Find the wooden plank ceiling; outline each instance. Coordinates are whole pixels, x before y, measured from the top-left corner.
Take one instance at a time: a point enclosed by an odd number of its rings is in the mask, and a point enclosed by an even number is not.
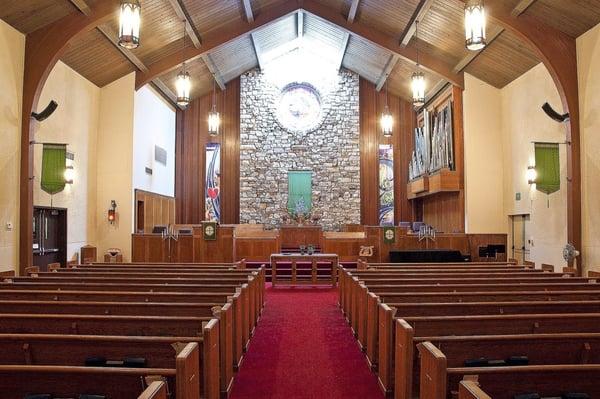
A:
[[[399,43],[415,43],[422,53],[435,57],[454,67],[456,72],[465,71],[498,88],[503,87],[540,62],[530,48],[515,36],[492,23],[488,23],[488,37],[492,43],[483,51],[476,55],[465,49],[463,27],[463,3],[458,0],[316,0],[347,18],[350,23],[362,25],[391,37]],[[129,51],[116,47],[117,15],[100,27],[73,40],[62,58],[64,62],[92,82],[101,87],[133,71],[142,70],[165,57],[175,55],[183,49],[183,17],[190,20],[185,46],[201,46],[202,36],[234,24],[246,24],[265,10],[289,0],[141,0],[143,9],[140,48]],[[414,64],[369,41],[305,12],[300,19],[296,14],[265,26],[251,34],[241,36],[188,63],[188,68],[193,80],[192,98],[211,92],[214,75],[221,86],[248,70],[260,66],[301,34],[307,45],[320,47],[343,67],[354,71],[383,89],[386,85],[390,92],[406,98],[410,97],[409,77],[415,70]],[[573,37],[577,37],[600,22],[600,1],[580,0],[503,0],[505,4]],[[4,0],[0,12],[0,18],[26,34],[58,20],[69,13],[80,12],[82,0]],[[174,69],[153,82],[169,97],[173,97],[174,83],[178,70]],[[443,79],[432,73],[425,73],[429,89],[442,87]],[[415,20],[419,20],[418,39],[414,36]],[[90,6],[97,0],[83,0]]]

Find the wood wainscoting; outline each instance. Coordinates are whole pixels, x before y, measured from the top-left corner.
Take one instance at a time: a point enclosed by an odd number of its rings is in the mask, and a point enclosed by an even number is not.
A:
[[[167,226],[175,223],[175,198],[154,193],[138,189],[135,189],[135,194],[134,223],[136,233],[152,233],[153,227],[157,225],[162,225]]]

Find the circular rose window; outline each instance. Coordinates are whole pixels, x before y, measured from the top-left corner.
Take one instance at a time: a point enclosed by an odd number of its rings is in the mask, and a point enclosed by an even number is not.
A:
[[[319,95],[315,88],[308,84],[302,83],[294,83],[286,86],[282,91],[279,102],[277,112],[278,119],[282,126],[290,130],[302,132],[308,131],[316,127],[319,123],[321,112],[321,103]]]

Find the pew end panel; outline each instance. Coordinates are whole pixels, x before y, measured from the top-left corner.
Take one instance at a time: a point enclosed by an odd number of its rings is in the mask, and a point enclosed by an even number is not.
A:
[[[477,382],[470,380],[462,380],[459,386],[459,390],[458,397],[460,399],[493,399],[488,395],[482,390]]]
[[[204,390],[203,388],[204,397],[208,399],[220,399],[220,363],[219,340],[220,328],[218,319],[212,319],[203,326],[203,368]]]
[[[395,376],[394,399],[412,399],[413,376],[414,364],[413,365],[414,351],[414,346],[413,342],[414,334],[414,328],[403,319],[395,319],[395,365],[394,372]]]
[[[179,352],[176,358],[176,399],[197,399],[200,395],[200,373],[199,364],[200,362],[199,347],[198,343],[188,343],[181,352]]]
[[[378,314],[379,300],[376,294],[369,292],[367,299],[367,315],[366,338],[366,352],[367,360],[372,370],[376,370],[377,366],[377,360],[378,348],[377,344],[378,336]]]
[[[357,301],[357,307],[358,311],[357,320],[357,338],[362,351],[366,351],[366,328],[367,306],[368,290],[366,285],[360,282],[357,292],[358,296]]]
[[[219,320],[220,363],[220,385],[221,392],[229,393],[233,383],[234,372],[233,345],[233,332],[232,319],[234,315],[232,305],[231,303],[227,303],[216,313]]]
[[[447,399],[447,360],[444,354],[430,342],[425,342],[417,345],[420,358],[420,399]]]
[[[379,324],[378,333],[378,379],[380,387],[386,395],[392,392],[393,388],[393,362],[394,358],[393,347],[394,336],[393,331],[394,326],[393,321],[397,310],[384,303],[380,303],[378,309],[378,320]]]

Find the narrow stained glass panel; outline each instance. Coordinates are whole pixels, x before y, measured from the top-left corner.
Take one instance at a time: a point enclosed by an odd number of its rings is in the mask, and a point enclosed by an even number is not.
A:
[[[393,145],[379,145],[379,225],[394,225],[394,172],[393,149]]]
[[[205,198],[205,220],[208,221],[220,222],[221,209],[220,204],[220,144],[216,143],[208,143],[206,147]]]

